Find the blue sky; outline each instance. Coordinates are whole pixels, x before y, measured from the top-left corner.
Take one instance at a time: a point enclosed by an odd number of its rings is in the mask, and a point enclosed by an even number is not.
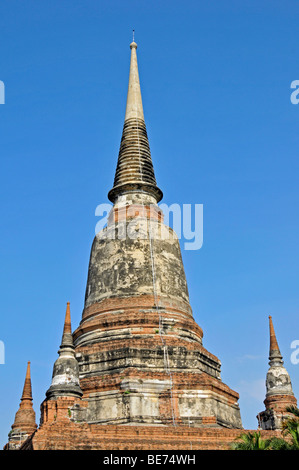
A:
[[[299,4],[295,1],[161,1],[70,0],[43,2],[11,0],[0,4],[0,79],[5,83],[6,103],[0,106],[1,134],[0,184],[1,200],[1,321],[0,338],[5,344],[6,362],[0,368],[0,446],[4,445],[20,401],[27,361],[31,361],[34,407],[39,421],[39,406],[49,385],[61,338],[66,302],[70,300],[73,328],[78,326],[82,313],[90,249],[96,224],[95,207],[107,200],[107,193],[112,187],[125,111],[132,29],[135,28],[144,111],[158,186],[164,191],[164,203],[204,204],[204,242],[201,250],[182,253],[194,316],[204,332],[204,346],[222,360],[222,380],[239,393],[243,427],[257,428],[256,414],[264,409],[265,379],[268,366],[268,314],[272,315],[281,351],[291,377],[295,394],[299,398],[299,366],[291,363],[291,341],[299,339],[298,322],[299,305],[298,184],[299,105],[290,103],[291,81],[299,79],[298,24]]]

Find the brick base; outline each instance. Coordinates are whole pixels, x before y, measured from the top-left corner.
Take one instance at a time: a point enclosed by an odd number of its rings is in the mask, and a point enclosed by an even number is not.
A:
[[[243,430],[213,428],[190,428],[186,426],[163,426],[93,425],[69,422],[52,423],[41,426],[35,434],[23,445],[22,450],[229,450],[233,441],[239,437]],[[280,431],[261,431],[262,438],[268,438],[273,436],[280,437]]]

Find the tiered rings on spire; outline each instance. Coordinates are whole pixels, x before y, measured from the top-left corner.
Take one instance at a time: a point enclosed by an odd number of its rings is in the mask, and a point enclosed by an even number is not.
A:
[[[163,195],[162,191],[157,186],[152,161],[144,117],[143,110],[136,51],[138,45],[133,41],[130,46],[131,50],[131,57],[129,81],[125,120],[119,153],[117,167],[113,186],[108,195],[109,199],[114,202],[118,196],[130,192],[144,192],[154,196],[158,202],[162,199]]]

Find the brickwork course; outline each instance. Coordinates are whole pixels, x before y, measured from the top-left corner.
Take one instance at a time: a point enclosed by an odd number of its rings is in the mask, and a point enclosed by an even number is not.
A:
[[[132,41],[128,92],[125,118],[113,187],[107,195],[113,205],[107,225],[94,239],[91,249],[84,307],[80,324],[72,333],[70,306],[68,302],[59,354],[53,368],[52,380],[41,407],[40,423],[37,429],[32,411],[31,383],[26,382],[21,404],[6,449],[39,450],[78,450],[100,449],[104,450],[199,449],[229,449],[232,443],[243,431],[237,393],[221,381],[221,361],[204,347],[202,330],[193,317],[178,237],[173,230],[164,223],[163,214],[157,204],[164,196],[156,181],[144,117],[137,61],[137,44]],[[266,410],[258,415],[258,421],[263,437],[279,436],[287,405],[296,403],[289,377],[283,365],[273,326],[270,319],[270,367],[267,378]],[[278,375],[285,380],[281,386],[272,378]],[[19,432],[17,446],[13,434],[17,425]]]

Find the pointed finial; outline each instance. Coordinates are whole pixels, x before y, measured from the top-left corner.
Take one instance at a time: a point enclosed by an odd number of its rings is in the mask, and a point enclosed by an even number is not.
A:
[[[135,48],[133,49],[137,49],[137,45],[135,41],[135,31],[133,28],[133,40],[131,44],[130,45],[130,49]]]
[[[73,341],[72,334],[71,321],[70,306],[70,302],[67,302],[64,325],[62,339],[60,348],[68,347],[72,347],[73,349]]]
[[[25,379],[23,391],[21,399],[22,401],[25,400],[32,400],[32,393],[31,380],[30,365],[30,361],[28,361],[27,366],[26,374]]]
[[[280,351],[276,337],[272,320],[272,316],[270,314],[269,316],[269,321],[270,339],[270,356],[272,355],[271,352],[273,351],[277,351],[280,355]]]
[[[67,302],[66,312],[65,316],[65,320],[63,334],[68,333],[72,333],[71,326],[70,308],[70,302]]]

